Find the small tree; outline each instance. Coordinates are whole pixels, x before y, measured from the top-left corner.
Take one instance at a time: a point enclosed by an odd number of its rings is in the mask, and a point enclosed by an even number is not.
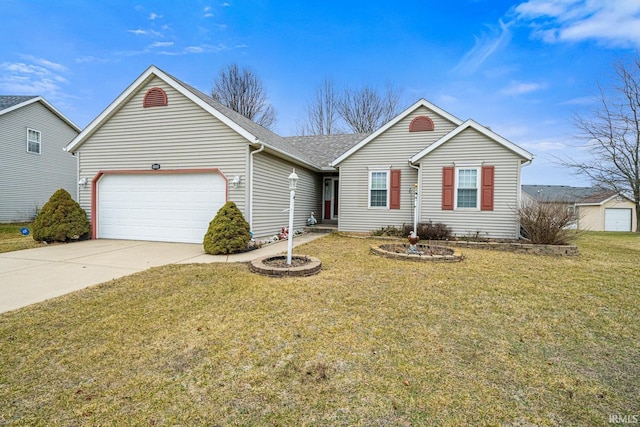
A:
[[[45,203],[36,216],[33,227],[33,238],[37,241],[54,242],[52,241],[63,242],[88,238],[90,230],[90,222],[88,221],[86,213],[65,189],[58,189],[51,197],[47,203]]]
[[[338,109],[339,97],[332,80],[325,78],[324,82],[316,87],[313,99],[307,103],[305,116],[298,126],[298,133],[301,135],[329,135],[342,133],[339,123],[340,117],[338,113]]]
[[[383,94],[379,93],[374,87],[366,86],[356,90],[345,89],[338,103],[337,109],[341,117],[350,129],[355,133],[369,133],[373,132],[398,114],[399,94],[391,85],[387,85],[386,90]]]
[[[615,64],[615,85],[609,94],[600,88],[598,105],[589,115],[576,115],[576,126],[581,136],[585,141],[591,157],[586,160],[560,159],[560,163],[571,168],[579,174],[589,177],[594,184],[630,195],[636,205],[636,219],[640,225],[640,57],[637,53],[632,60]],[[635,230],[640,231],[640,227]]]
[[[235,203],[230,200],[219,210],[214,218],[210,223],[207,232],[204,237],[203,244],[205,252],[209,254],[229,254],[245,250],[247,249],[250,239],[250,227]]]
[[[560,245],[567,244],[577,236],[577,231],[573,229],[577,219],[575,211],[570,210],[566,204],[547,201],[527,201],[516,212],[524,237],[528,239],[535,244],[541,244]]]
[[[227,107],[235,111],[253,121],[269,129],[275,123],[276,115],[275,109],[268,101],[267,92],[258,76],[251,70],[244,68],[240,69],[237,64],[230,64],[220,72],[215,81],[212,91],[212,97]]]

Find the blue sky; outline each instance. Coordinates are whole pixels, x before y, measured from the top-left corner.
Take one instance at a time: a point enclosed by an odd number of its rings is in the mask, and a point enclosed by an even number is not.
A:
[[[572,117],[593,110],[598,83],[606,88],[612,84],[613,63],[633,56],[640,45],[640,0],[549,0],[503,1],[496,0],[352,1],[347,0],[263,1],[28,1],[0,0],[0,95],[42,95],[81,128],[87,125],[151,64],[208,93],[221,67],[233,62],[250,68],[262,78],[279,118],[274,129],[282,135],[292,135],[315,88],[326,76],[340,86],[356,87],[366,84],[382,88],[389,82],[401,90],[403,108],[423,97],[461,119],[472,118],[533,153],[536,160],[522,171],[524,184],[590,185],[585,178],[574,176],[551,161],[554,156],[585,155],[578,147]]]

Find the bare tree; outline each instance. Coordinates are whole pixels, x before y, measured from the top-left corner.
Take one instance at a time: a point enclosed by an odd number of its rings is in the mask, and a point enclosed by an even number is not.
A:
[[[244,67],[240,69],[237,64],[230,64],[221,70],[216,78],[212,92],[212,97],[224,105],[241,114],[251,120],[269,129],[275,122],[276,113],[272,105],[268,104],[267,93],[259,77],[252,71]]]
[[[640,58],[637,54],[631,63],[621,62],[614,65],[615,75],[614,95],[607,95],[603,88],[599,86],[599,104],[589,116],[576,116],[575,123],[581,137],[585,138],[592,157],[584,162],[571,159],[562,159],[560,163],[571,168],[579,174],[587,176],[596,184],[621,192],[631,194],[636,205],[636,218],[640,220]]]
[[[330,79],[325,77],[324,81],[316,87],[313,99],[307,104],[305,116],[298,126],[298,133],[301,135],[329,135],[339,133],[343,133],[338,123],[340,118],[338,112],[339,99],[335,89],[334,82]]]
[[[398,106],[400,97],[398,91],[389,84],[387,84],[385,92],[381,94],[374,88],[370,86],[364,86],[357,90],[345,89],[338,103],[338,111],[341,117],[349,128],[356,133],[369,133],[374,131],[393,118],[398,112]]]

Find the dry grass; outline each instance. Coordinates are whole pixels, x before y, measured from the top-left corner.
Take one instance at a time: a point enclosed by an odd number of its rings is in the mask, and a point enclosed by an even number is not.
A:
[[[453,264],[410,263],[369,255],[371,240],[331,236],[314,241],[296,251],[321,258],[324,270],[316,277],[284,279],[251,275],[245,265],[188,265],[157,268],[0,316],[0,425],[264,425],[275,426],[350,425],[376,426],[401,425],[608,425],[609,415],[640,413],[640,271],[640,238],[630,234],[587,234],[578,241],[581,257],[557,258],[465,249],[465,261]]]
[[[25,226],[31,230],[32,223],[14,223],[12,224],[0,224],[0,253],[32,248],[42,245],[42,243],[36,241],[30,236],[25,236],[21,234],[20,229]]]

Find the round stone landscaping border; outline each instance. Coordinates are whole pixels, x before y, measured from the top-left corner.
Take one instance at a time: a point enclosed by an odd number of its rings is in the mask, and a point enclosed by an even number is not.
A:
[[[450,247],[424,244],[417,244],[416,246],[418,250],[424,253],[422,255],[388,251],[382,248],[385,244],[380,245],[375,245],[370,247],[371,253],[393,259],[401,259],[419,262],[461,262],[464,258],[464,257],[459,249]],[[451,253],[444,255],[428,254],[432,248],[440,251],[444,250]],[[404,246],[408,248],[408,245],[404,244],[394,244],[398,246]]]
[[[265,264],[266,261],[279,260],[286,260],[287,256],[285,255],[269,255],[255,259],[249,263],[249,267],[250,271],[259,274],[275,277],[303,277],[318,274],[321,270],[322,264],[319,258],[306,255],[292,255],[292,260],[296,259],[306,261],[306,264],[296,267],[276,267]]]

